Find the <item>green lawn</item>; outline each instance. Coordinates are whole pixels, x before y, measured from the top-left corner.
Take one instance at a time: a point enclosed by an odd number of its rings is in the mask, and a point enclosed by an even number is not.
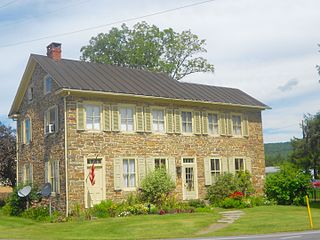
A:
[[[217,209],[215,214],[205,213],[199,213],[187,214],[135,216],[124,218],[111,218],[88,221],[78,221],[63,223],[41,223],[26,219],[11,217],[7,217],[0,214],[0,238],[21,239],[21,238],[30,239],[117,239],[121,238],[128,239],[142,239],[184,237],[200,237],[196,233],[214,223],[220,216],[216,213],[222,209]],[[226,235],[254,234],[275,232],[309,230],[309,224],[306,207],[282,206],[272,206],[270,207],[258,207],[243,210],[246,214],[234,223],[225,228],[209,234],[207,236]],[[312,211],[315,229],[319,229],[320,223],[320,209],[314,207]]]

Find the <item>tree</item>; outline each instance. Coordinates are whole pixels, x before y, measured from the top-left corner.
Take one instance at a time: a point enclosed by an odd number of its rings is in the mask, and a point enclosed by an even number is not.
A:
[[[0,122],[0,182],[7,184],[11,186],[15,186],[16,182],[16,165],[15,161],[16,157],[16,140],[15,131],[10,127],[5,126],[5,125]]]
[[[304,116],[304,119],[301,125],[302,130],[303,134],[303,138],[301,139],[294,138],[292,141],[293,153],[291,158],[292,162],[302,167],[306,170],[313,169],[314,171],[314,176],[317,180],[318,176],[317,172],[319,171],[320,163],[320,111],[314,115],[308,114]]]
[[[175,32],[172,28],[168,28],[161,31],[156,25],[149,25],[144,21],[133,26],[133,29],[129,29],[124,23],[120,28],[113,28],[107,33],[101,33],[96,36],[91,38],[88,45],[81,48],[82,55],[80,59],[86,61],[110,64],[132,68],[166,73],[174,79],[178,80],[190,74],[198,72],[213,72],[214,68],[212,64],[208,63],[203,57],[196,57],[194,56],[206,52],[205,45],[205,40],[201,40],[197,35],[193,34],[190,30],[179,33]]]

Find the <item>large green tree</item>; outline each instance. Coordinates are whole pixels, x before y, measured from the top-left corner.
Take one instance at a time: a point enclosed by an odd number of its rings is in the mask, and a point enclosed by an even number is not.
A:
[[[7,184],[11,186],[15,186],[16,182],[16,161],[15,163],[16,155],[16,140],[15,131],[10,127],[5,126],[5,125],[0,122],[0,182]]]
[[[314,177],[318,179],[318,172],[320,169],[320,111],[314,115],[308,114],[304,116],[303,124],[301,124],[303,135],[302,139],[295,138],[291,141],[293,148],[292,161],[299,166],[304,168],[306,170],[310,169],[314,169]]]
[[[160,30],[156,25],[150,25],[145,22],[136,23],[131,30],[124,24],[119,28],[113,28],[107,33],[101,33],[96,36],[91,38],[88,45],[81,48],[81,60],[100,63],[104,63],[133,68],[166,73],[174,79],[178,80],[190,74],[198,72],[214,72],[214,67],[208,61],[199,55],[206,52],[205,45],[205,40],[201,39],[189,30],[180,33],[176,32],[171,28]]]

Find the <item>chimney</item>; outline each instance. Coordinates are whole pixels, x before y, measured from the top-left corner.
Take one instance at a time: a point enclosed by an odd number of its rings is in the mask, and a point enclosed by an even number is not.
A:
[[[61,59],[61,43],[57,43],[53,42],[47,46],[47,56],[55,60],[56,61],[62,60]]]

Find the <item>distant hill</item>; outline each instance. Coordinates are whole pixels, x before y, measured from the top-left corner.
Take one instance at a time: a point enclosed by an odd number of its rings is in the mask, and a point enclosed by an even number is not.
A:
[[[293,150],[290,142],[283,142],[279,143],[270,143],[264,144],[266,166],[276,166],[282,163],[287,161],[289,156]]]

